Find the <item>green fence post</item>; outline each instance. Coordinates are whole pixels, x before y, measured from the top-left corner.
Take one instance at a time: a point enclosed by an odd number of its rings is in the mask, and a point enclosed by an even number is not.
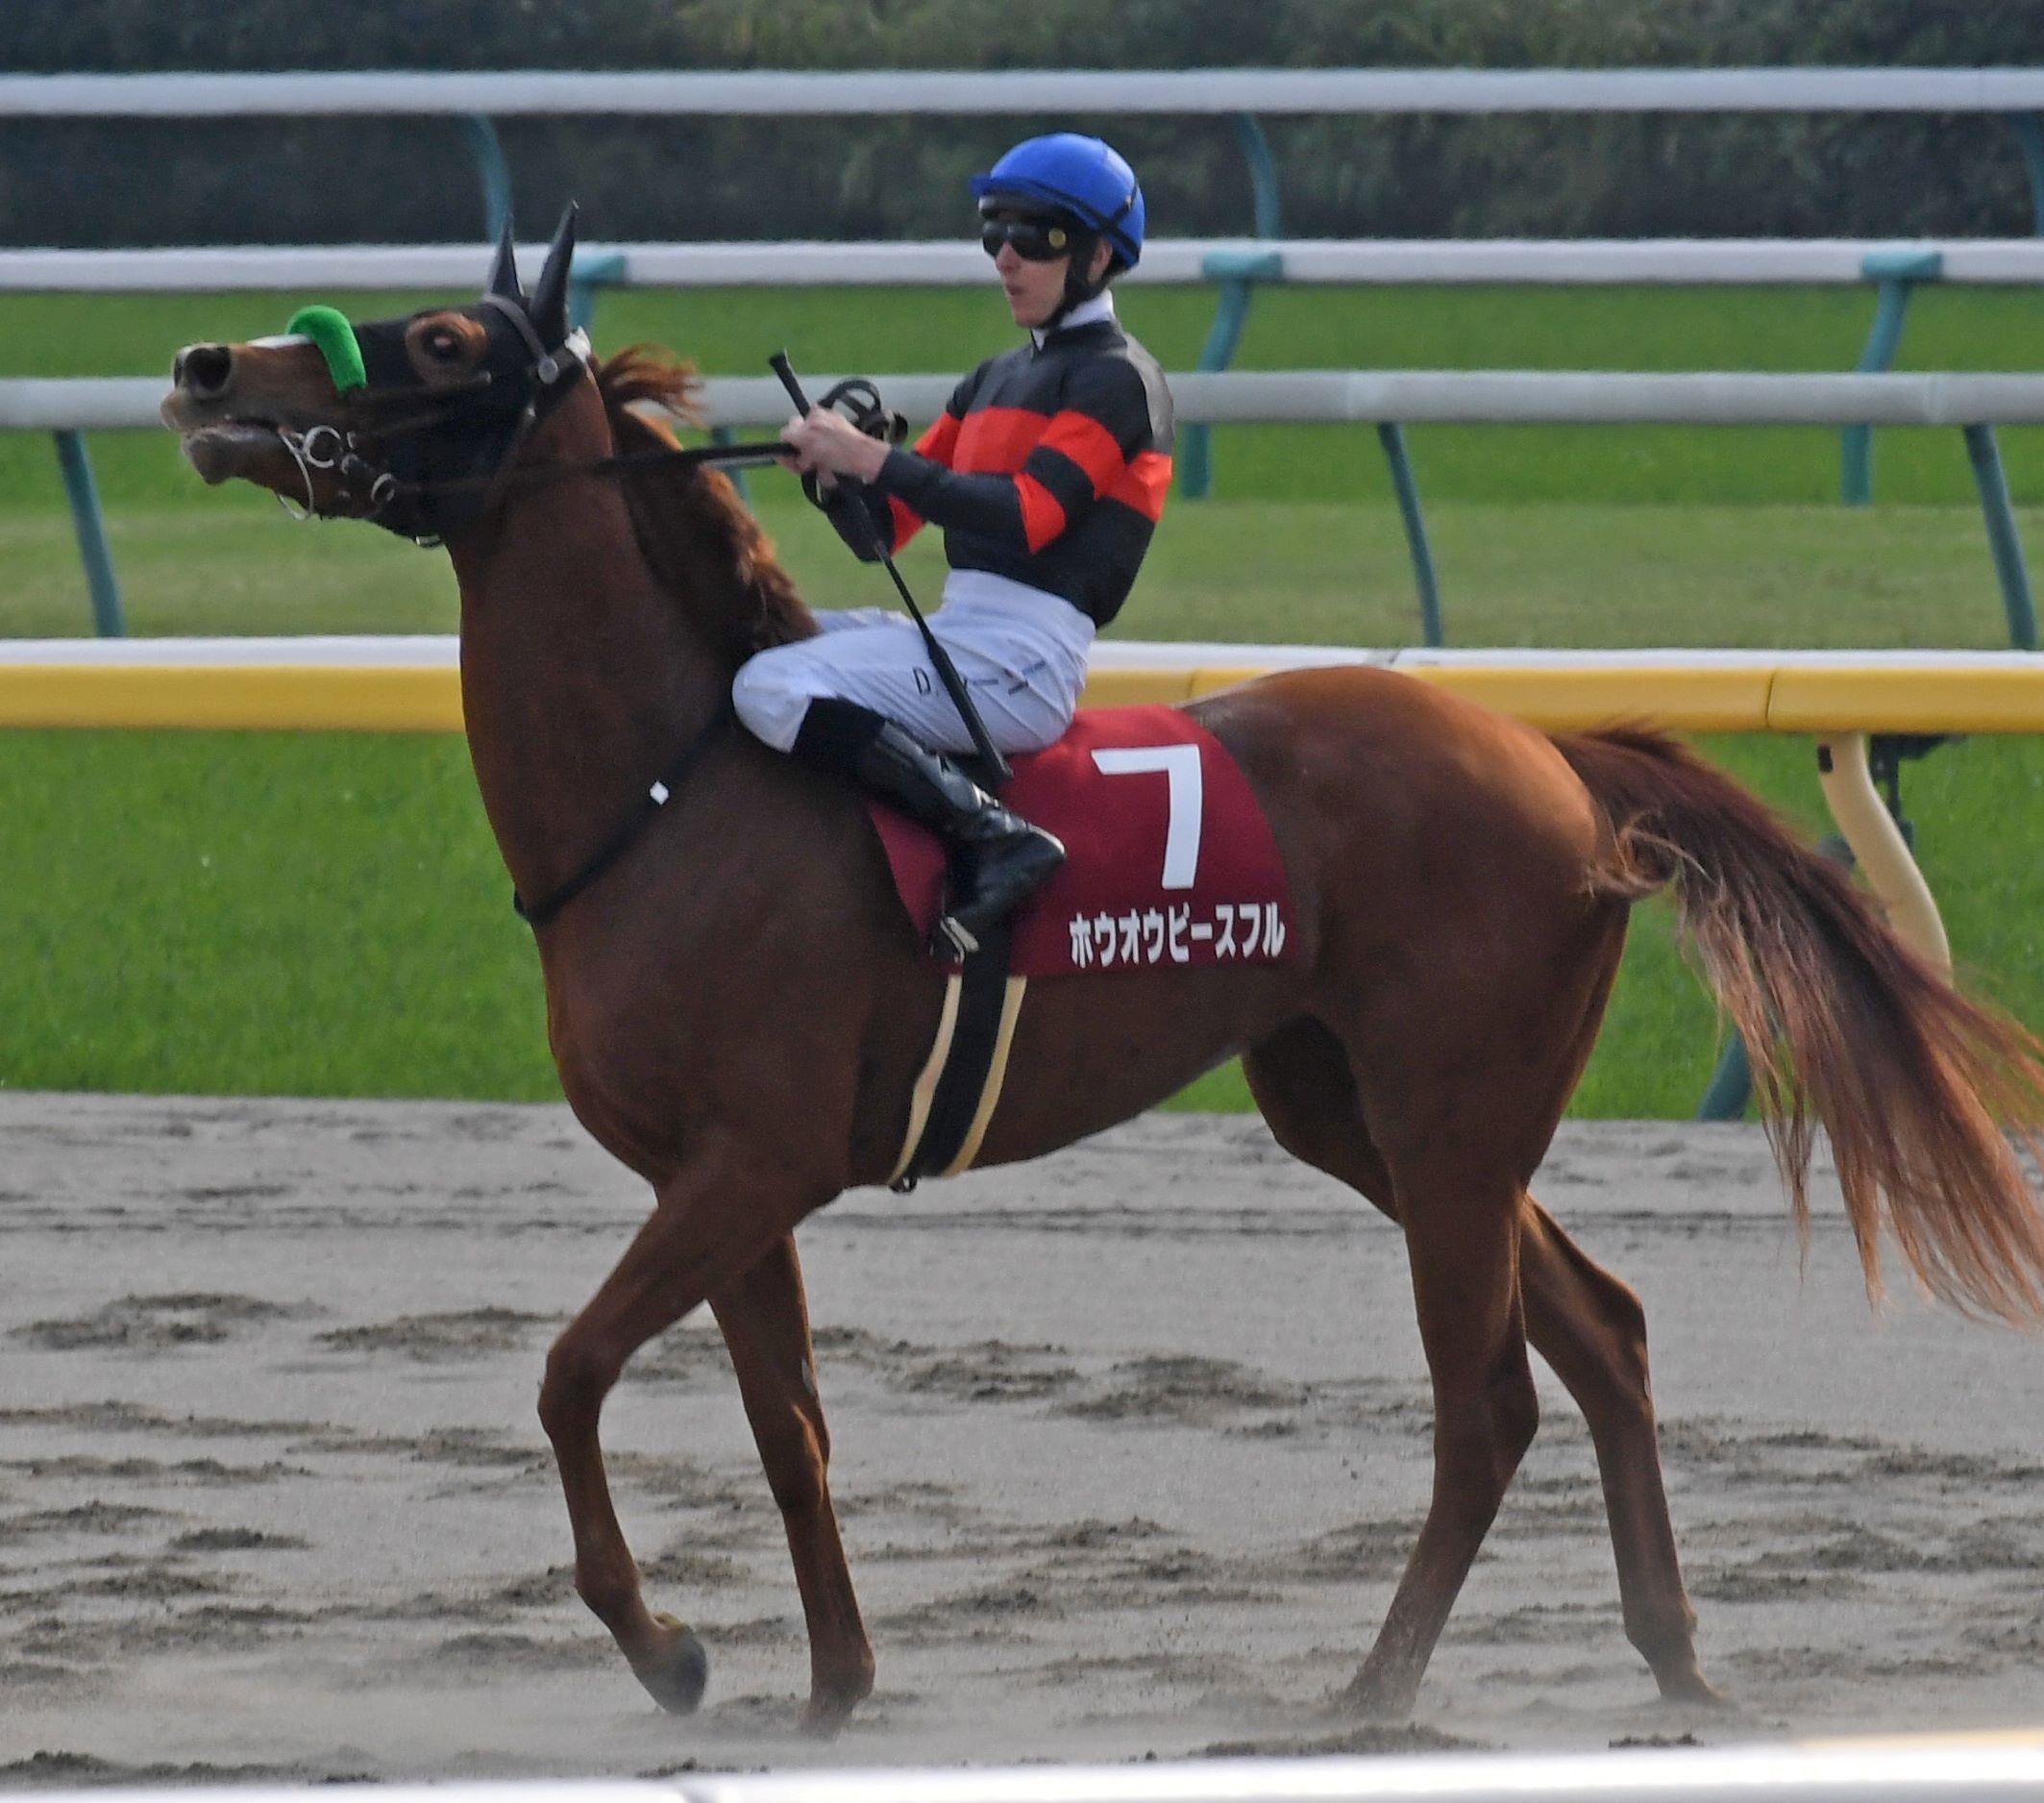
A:
[[[511,212],[511,183],[507,162],[491,120],[483,114],[465,115],[461,121],[482,184],[487,240],[496,241]]]
[[[1940,279],[1942,272],[1941,253],[1874,252],[1862,260],[1861,275],[1877,284],[1877,312],[1858,367],[1859,373],[1882,373],[1891,366],[1899,342],[1909,298],[1916,283]],[[1868,506],[1872,499],[1871,427],[1856,424],[1841,429],[1841,500],[1848,506]]]
[[[1283,280],[1282,256],[1274,253],[1212,253],[1202,263],[1202,273],[1221,286],[1217,314],[1196,367],[1202,372],[1215,373],[1227,369],[1238,347],[1255,280]],[[1247,113],[1235,116],[1235,127],[1251,180],[1253,230],[1259,238],[1281,237],[1280,203],[1273,161],[1259,121]],[[1205,424],[1191,424],[1180,432],[1177,467],[1179,493],[1187,500],[1204,499],[1211,491],[1211,432]]]
[[[1965,441],[1982,508],[1987,534],[2001,588],[2011,647],[2033,652],[2038,646],[2037,623],[2019,534],[2004,470],[1991,425],[1978,424],[1963,428]]]
[[[1254,114],[1236,114],[1234,125],[1247,166],[1252,185],[1252,213],[1255,234],[1258,237],[1274,239],[1282,236],[1280,203],[1274,165],[1266,137]]]
[[[568,294],[570,327],[587,330],[591,324],[595,306],[602,287],[622,281],[627,271],[627,259],[622,252],[608,252],[585,257],[578,254],[571,262]]]
[[[1735,1030],[1729,1040],[1705,1095],[1699,1105],[1696,1118],[1702,1122],[1736,1121],[1742,1118],[1752,1095],[1751,1067],[1743,1038]]]
[[[2006,116],[2017,138],[2024,155],[2032,209],[2032,233],[2044,235],[2044,127],[2035,113],[2013,113]]]
[[[1226,370],[1237,349],[1245,319],[1252,284],[1259,280],[1281,280],[1284,272],[1281,252],[1210,252],[1202,261],[1202,274],[1220,284],[1220,304],[1195,368],[1206,374]],[[1181,432],[1177,467],[1180,493],[1188,500],[1203,499],[1211,490],[1211,430],[1204,424],[1190,424]]]
[[[91,468],[81,432],[65,429],[53,433],[89,590],[95,628],[100,636],[125,635],[123,610]]]
[[[1423,642],[1431,648],[1445,644],[1436,571],[1401,424],[1384,421],[1377,426],[1377,432],[1387,457],[1414,567],[1421,616]]]
[[[742,467],[734,467],[724,471],[739,497],[750,505],[750,490],[747,471]],[[727,446],[736,441],[731,427],[719,425],[710,428],[709,436],[712,443],[721,446]]]

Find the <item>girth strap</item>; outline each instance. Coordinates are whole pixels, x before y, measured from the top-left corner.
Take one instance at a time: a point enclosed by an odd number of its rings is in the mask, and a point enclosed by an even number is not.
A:
[[[1006,1072],[1008,1053],[1027,979],[1010,976],[1012,934],[1005,922],[983,937],[979,951],[966,957],[962,970],[949,975],[943,1013],[927,1063],[912,1096],[908,1133],[888,1186],[900,1194],[911,1191],[923,1174],[954,1175],[972,1166],[999,1098]]]

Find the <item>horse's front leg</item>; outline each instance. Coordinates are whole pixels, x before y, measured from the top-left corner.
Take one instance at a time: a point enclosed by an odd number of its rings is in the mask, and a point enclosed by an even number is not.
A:
[[[771,1490],[782,1516],[809,1634],[813,1683],[802,1725],[817,1734],[833,1734],[873,1689],[874,1661],[855,1596],[829,1493],[827,1473],[829,1437],[818,1390],[802,1276],[792,1235],[784,1235],[744,1276],[710,1298],[731,1355]]]
[[[759,1175],[738,1175],[734,1162],[699,1160],[657,1191],[655,1211],[588,1304],[560,1335],[549,1354],[539,1405],[540,1420],[554,1450],[574,1534],[576,1590],[607,1627],[644,1687],[667,1711],[688,1713],[700,1703],[707,1676],[707,1657],[697,1636],[676,1618],[648,1611],[641,1593],[640,1576],[620,1527],[607,1485],[598,1433],[602,1404],[629,1358],[639,1347],[753,1265],[801,1212],[762,1192]]]

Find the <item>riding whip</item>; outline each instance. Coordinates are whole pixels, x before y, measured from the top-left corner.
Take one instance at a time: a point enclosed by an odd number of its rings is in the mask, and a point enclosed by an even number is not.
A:
[[[884,566],[923,640],[934,668],[955,706],[988,776],[990,787],[997,789],[1011,779],[1011,769],[991,740],[983,721],[948,654],[935,636],[912,596],[882,537],[862,506],[850,510],[874,557]],[[783,350],[768,359],[800,414],[805,417],[812,408]]]

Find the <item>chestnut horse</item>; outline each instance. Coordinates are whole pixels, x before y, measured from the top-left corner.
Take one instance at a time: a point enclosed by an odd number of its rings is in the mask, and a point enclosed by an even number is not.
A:
[[[1871,1292],[1884,1230],[1929,1291],[1963,1307],[2024,1322],[2044,1314],[2044,1217],[2022,1171],[2044,1124],[2044,1050],[2018,1025],[1964,999],[1888,929],[1848,879],[1740,789],[1662,735],[1629,729],[1553,737],[1399,674],[1351,667],[1269,676],[1190,708],[1234,754],[1267,813],[1291,881],[1298,956],[1281,965],[1104,973],[1031,985],[980,1163],[1036,1158],[1153,1105],[1235,1053],[1280,1145],[1356,1189],[1402,1227],[1436,1408],[1432,1501],[1384,1623],[1344,1697],[1371,1715],[1408,1712],[1445,1619],[1538,1422],[1529,1342],[1583,1408],[1602,1473],[1627,1632],[1667,1697],[1708,1701],[1661,1473],[1640,1303],[1580,1249],[1528,1190],[1598,1032],[1634,902],[1666,885],[1710,985],[1754,1051],[1774,1146],[1799,1223],[1815,1126],[1827,1130]],[[687,413],[694,377],[644,351],[594,365],[564,315],[571,218],[529,298],[503,245],[484,301],[353,329],[365,365],[343,393],[319,334],[185,349],[163,412],[209,482],[240,477],[332,514],[444,538],[461,588],[461,697],[480,796],[511,877],[534,909],[551,1045],[568,1101],[596,1140],[652,1184],[653,1209],[609,1277],[550,1350],[539,1405],[573,1522],[576,1587],[663,1707],[692,1709],[708,1668],[697,1636],[647,1603],[609,1495],[597,1428],[604,1397],[636,1349],[707,1301],[726,1339],[790,1547],[812,1646],[807,1725],[831,1730],[871,1692],[874,1664],[839,1538],[794,1227],[846,1190],[888,1177],[938,1018],[944,979],[906,921],[860,800],[729,724],[730,679],[749,653],[816,630],[784,570],[721,474],[682,458],[634,403]]]

